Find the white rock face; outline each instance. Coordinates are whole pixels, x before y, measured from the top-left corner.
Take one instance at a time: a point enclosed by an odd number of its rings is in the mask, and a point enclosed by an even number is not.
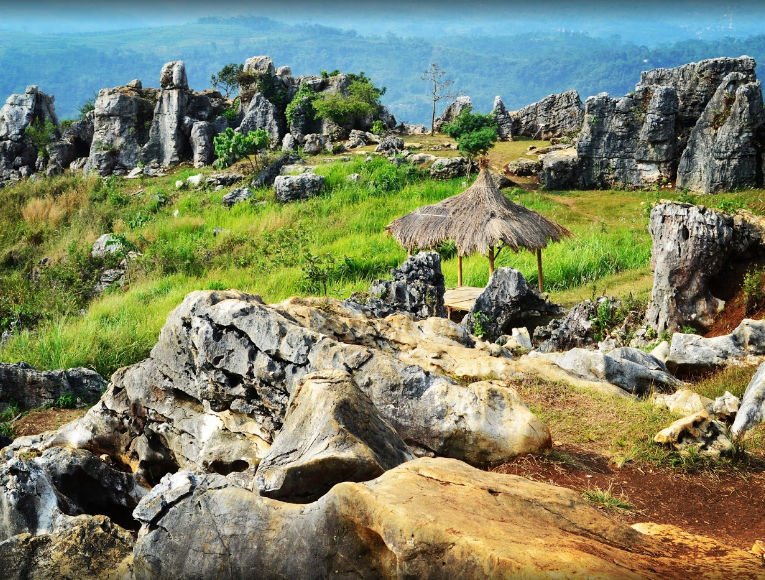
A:
[[[763,363],[752,378],[746,389],[742,398],[740,407],[736,415],[731,431],[734,437],[739,437],[758,424],[765,421],[765,363]]]

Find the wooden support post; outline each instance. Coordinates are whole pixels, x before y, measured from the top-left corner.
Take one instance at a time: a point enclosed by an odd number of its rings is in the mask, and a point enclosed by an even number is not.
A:
[[[458,287],[462,287],[463,285],[463,260],[462,255],[458,256]]]
[[[495,260],[494,247],[490,245],[488,253],[489,265],[489,272],[490,276],[494,273],[495,267]]]
[[[538,248],[537,253],[538,280],[538,288],[540,292],[544,292],[544,279],[542,263],[542,250]]]

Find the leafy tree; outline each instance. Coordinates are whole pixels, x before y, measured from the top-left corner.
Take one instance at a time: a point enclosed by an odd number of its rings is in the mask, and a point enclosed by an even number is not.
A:
[[[497,139],[497,124],[493,116],[489,114],[484,115],[473,113],[470,107],[466,107],[454,121],[445,125],[442,130],[457,141],[458,149],[472,161],[475,157],[485,155]]]
[[[210,80],[212,88],[221,89],[224,93],[224,95],[227,99],[234,91],[238,89],[239,83],[239,78],[243,71],[243,64],[229,63],[222,68],[219,72],[212,75]]]
[[[257,171],[262,163],[262,156],[269,146],[269,136],[263,128],[243,134],[228,127],[224,132],[214,137],[213,143],[217,159],[215,163],[219,167],[227,167],[245,157],[252,167],[253,173]],[[255,162],[251,159],[252,154],[256,157]]]
[[[350,83],[347,88],[346,94],[338,93],[319,93],[312,103],[317,118],[324,119],[329,119],[341,125],[354,123],[378,114],[382,106],[380,99],[387,89],[375,87],[371,80],[362,71],[359,75],[349,74]]]
[[[290,126],[294,121],[295,114],[301,107],[312,120],[315,114],[312,103],[316,96],[316,94],[312,88],[306,83],[302,83],[293,98],[287,106],[285,110],[285,116]]]
[[[449,92],[454,82],[450,79],[444,78],[446,73],[440,67],[437,63],[431,63],[430,67],[422,74],[421,79],[427,81],[429,85],[432,105],[431,126],[431,130],[430,134],[434,135],[434,130],[436,115],[436,106],[439,101],[447,98],[451,98],[454,96]]]

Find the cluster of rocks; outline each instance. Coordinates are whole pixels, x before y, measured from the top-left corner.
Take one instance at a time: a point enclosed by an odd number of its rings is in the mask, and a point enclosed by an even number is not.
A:
[[[24,363],[8,364],[0,362],[0,406],[11,404],[18,405],[25,410],[53,404],[63,395],[70,395],[81,403],[94,403],[106,389],[107,382],[96,372],[85,368],[50,371],[39,371]]]

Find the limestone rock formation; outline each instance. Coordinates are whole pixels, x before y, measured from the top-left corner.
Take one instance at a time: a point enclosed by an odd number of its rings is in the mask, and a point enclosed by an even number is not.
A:
[[[404,148],[404,141],[399,137],[394,135],[390,135],[383,138],[375,149],[376,152],[391,155],[402,152]]]
[[[641,532],[588,506],[577,492],[518,477],[482,472],[450,459],[418,459],[395,468],[370,483],[341,483],[316,502],[306,505],[285,504],[233,486],[220,476],[202,476],[181,472],[171,476],[142,501],[135,513],[143,523],[134,551],[135,578],[245,577],[256,570],[263,575],[286,578],[304,577],[309,570],[315,578],[342,575],[357,577],[429,577],[435,575],[447,577],[523,577],[561,576],[665,578],[689,574],[700,577],[726,571],[727,575],[755,577],[762,572],[758,557],[667,526],[640,525]]]
[[[319,195],[324,185],[325,177],[311,173],[303,173],[298,175],[280,175],[275,178],[274,185],[274,190],[276,194],[276,199],[281,202],[288,202],[307,199],[314,196]]]
[[[670,446],[682,452],[692,448],[700,455],[716,458],[733,452],[734,446],[726,434],[726,429],[725,425],[712,418],[706,409],[678,420],[655,435],[654,442]]]
[[[595,344],[595,329],[593,322],[596,318],[598,307],[602,300],[610,300],[606,297],[602,297],[595,302],[586,300],[576,305],[567,312],[565,317],[555,319],[545,326],[538,326],[534,331],[533,336],[539,352],[549,352],[564,351],[580,347],[591,346]]]
[[[465,317],[461,325],[473,332],[480,327],[484,340],[493,341],[502,335],[511,334],[513,328],[525,327],[532,333],[537,326],[546,324],[553,318],[562,315],[561,307],[554,304],[538,293],[536,289],[530,287],[520,272],[511,268],[499,268],[492,275],[484,291],[478,296],[472,309]]]
[[[47,122],[52,124],[54,132],[58,130],[58,123],[55,111],[53,97],[45,94],[36,86],[29,86],[23,94],[13,94],[9,96],[0,110],[0,185],[5,182],[26,177],[35,172],[38,153],[25,131],[34,124],[44,127]]]
[[[742,398],[740,407],[735,415],[735,419],[731,428],[731,432],[734,437],[740,437],[757,425],[765,420],[765,363],[761,364],[749,383]]]
[[[73,163],[81,162],[88,157],[93,139],[94,131],[93,113],[89,112],[83,119],[74,122],[63,130],[61,136],[48,146],[49,159],[48,164],[48,173],[59,173],[63,170],[71,167]]]
[[[222,202],[224,206],[231,207],[236,204],[242,202],[246,201],[252,197],[253,195],[252,191],[247,187],[243,187],[234,189],[223,197]]]
[[[446,107],[441,116],[436,118],[434,128],[436,132],[441,132],[443,125],[453,122],[460,114],[464,110],[471,108],[473,106],[471,98],[468,96],[457,96],[455,100]]]
[[[491,113],[497,124],[497,132],[499,140],[504,141],[512,141],[513,137],[513,118],[505,106],[503,101],[500,96],[495,96]]]
[[[79,368],[51,371],[40,371],[36,370],[26,363],[18,363],[12,364],[0,363],[0,404],[9,403],[15,403],[26,409],[35,408],[55,403],[59,397],[65,394],[70,394],[85,403],[92,403],[98,399],[106,388],[107,382],[97,373],[89,369]]]
[[[705,193],[756,187],[762,183],[762,155],[765,148],[764,134],[765,118],[761,86],[759,82],[752,82],[744,73],[734,72],[728,74],[723,80],[690,134],[687,147],[683,152],[677,171],[677,187]]]
[[[702,328],[711,324],[720,307],[720,301],[711,294],[710,282],[719,273],[728,257],[734,238],[733,218],[702,206],[669,202],[656,205],[651,212],[649,228],[653,241],[651,264],[654,274],[652,293],[646,316],[646,322],[659,333],[666,330],[675,331],[686,325]]]
[[[675,393],[667,394],[656,394],[653,399],[654,404],[660,408],[664,408],[675,414],[679,415],[686,416],[710,409],[713,403],[712,400],[686,388],[680,388]]]
[[[522,157],[509,162],[505,167],[505,170],[512,175],[521,176],[521,177],[536,176],[542,169],[542,163],[540,159],[524,158]]]
[[[545,189],[552,190],[562,190],[578,188],[581,180],[580,173],[579,158],[575,148],[570,148],[551,152],[541,156],[541,168],[539,172],[539,180]]]
[[[512,135],[546,140],[563,137],[571,136],[579,132],[582,125],[583,113],[582,102],[576,90],[570,90],[565,92],[550,95],[536,103],[531,104],[511,113],[512,121]]]
[[[675,333],[672,337],[669,354],[666,361],[667,366],[674,374],[697,374],[727,365],[743,362],[749,362],[752,358],[765,355],[765,321],[759,320],[744,319],[734,331],[727,335],[707,338],[692,334]]]
[[[380,417],[372,401],[354,383],[350,375],[344,371],[326,371],[307,375],[293,391],[282,428],[276,436],[269,451],[259,465],[256,474],[256,483],[261,495],[278,499],[301,502],[315,501],[336,484],[346,481],[365,481],[373,479],[396,466],[413,458],[406,445],[391,426]]]
[[[276,106],[272,103],[261,93],[255,93],[250,100],[239,128],[242,133],[246,133],[260,129],[265,130],[269,137],[271,147],[276,148],[280,143],[285,131],[281,113]]]
[[[475,173],[477,166],[475,163],[464,157],[440,157],[432,163],[428,174],[435,179],[450,179],[465,176],[469,173]]]
[[[367,297],[355,296],[350,299],[350,303],[361,305],[375,317],[383,317],[395,312],[409,312],[417,318],[425,318],[437,316],[445,316],[444,298],[445,284],[441,269],[440,256],[435,252],[421,252],[410,257],[399,267],[391,270],[392,280],[377,280],[371,286]]]

